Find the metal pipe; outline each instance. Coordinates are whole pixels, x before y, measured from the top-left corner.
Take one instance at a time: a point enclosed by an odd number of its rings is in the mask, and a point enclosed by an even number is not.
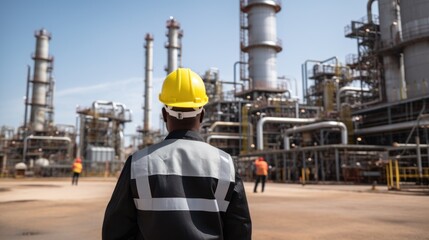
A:
[[[331,57],[322,61],[321,62],[322,65],[327,62],[332,61],[330,60],[335,60],[335,66],[337,66],[339,61],[338,58],[339,57],[334,56],[332,57]]]
[[[52,75],[52,68],[54,67],[50,66],[51,70],[49,72],[50,76],[49,77],[49,85],[47,93],[48,99],[47,107],[48,115],[48,119],[47,126],[55,124],[54,123],[54,93],[55,83],[54,79]],[[53,59],[52,62],[51,61],[50,65],[53,65]]]
[[[124,151],[122,151],[124,148],[124,135],[123,130],[120,130],[119,133],[119,141],[120,141],[118,145],[119,145],[119,160],[122,162],[126,160],[124,157]]]
[[[340,166],[339,159],[339,152],[337,148],[335,148],[335,156],[336,172],[336,179],[338,183],[340,180],[340,169],[339,164]]]
[[[321,169],[322,181],[325,181],[325,169],[324,164],[325,166],[324,161],[323,154],[321,154]]]
[[[396,130],[400,130],[405,129],[412,128],[417,124],[420,126],[425,125],[429,125],[429,120],[421,120],[417,121],[411,121],[393,124],[386,125],[373,127],[361,129],[356,129],[353,134],[360,135],[376,133],[385,132]]]
[[[368,89],[363,89],[359,87],[354,87],[346,86],[339,89],[336,95],[337,111],[340,111],[340,102],[341,94],[346,91],[367,92],[371,91]]]
[[[407,143],[403,144],[405,143],[395,143],[397,142],[393,143],[394,148],[395,147],[410,148],[416,148],[417,146],[417,144]],[[420,147],[429,147],[429,144],[419,144]]]
[[[145,58],[146,62],[145,67],[145,87],[144,92],[145,90],[144,100],[145,104],[143,108],[144,110],[144,125],[143,129],[144,133],[149,131],[151,127],[151,123],[150,119],[151,111],[152,89],[153,64],[153,37],[151,34],[147,33],[145,37],[146,43],[144,47],[146,50]]]
[[[290,144],[289,137],[286,137],[285,135],[284,140],[284,149],[286,150],[290,150]]]
[[[27,75],[26,92],[25,102],[24,119],[24,137],[25,139],[28,129],[27,123],[28,115],[28,106],[29,100],[28,102],[29,96],[29,88],[31,76],[30,77],[31,67],[30,65],[27,65]]]
[[[227,122],[221,121],[217,121],[215,122],[208,128],[208,132],[212,132],[217,126],[241,126],[241,123],[239,122]]]
[[[316,119],[312,118],[303,119],[299,118],[292,118],[272,117],[263,117],[258,121],[257,126],[257,149],[259,150],[263,150],[263,128],[264,124],[268,122],[283,123],[302,124],[308,123],[312,123],[316,121]]]
[[[297,97],[295,104],[295,117],[298,118],[299,118],[299,100]]]
[[[26,158],[27,144],[28,140],[33,139],[47,140],[62,141],[66,141],[70,143],[71,143],[71,139],[69,137],[55,136],[38,136],[30,135],[24,139],[23,154],[23,161],[24,163]]]
[[[242,122],[242,101],[239,101],[238,104],[239,105],[238,108],[238,118],[240,125]],[[243,140],[239,139],[239,143],[238,148],[239,146],[239,152],[241,152],[243,148],[242,145],[242,141]],[[242,126],[240,126],[239,129],[239,136],[242,136]],[[234,73],[234,82],[235,80],[235,72]],[[234,66],[234,71],[235,71],[235,67]],[[235,89],[235,84],[234,87]],[[235,94],[234,97],[235,99]]]
[[[422,184],[423,173],[422,170],[422,164],[421,151],[420,140],[419,136],[416,136],[415,139],[416,143],[417,159],[418,171],[420,184]]]
[[[97,113],[99,110],[101,105],[110,106],[113,114],[117,118],[116,113],[119,107],[122,109],[120,113],[119,117],[126,118],[126,114],[128,111],[130,120],[131,120],[132,116],[132,112],[129,108],[128,110],[125,105],[121,103],[117,103],[112,101],[110,101],[97,100],[92,103],[92,109],[93,113]]]
[[[289,135],[293,133],[300,132],[309,131],[318,129],[323,128],[340,128],[341,130],[341,138],[342,144],[348,144],[348,134],[346,125],[344,123],[335,121],[327,121],[325,122],[320,122],[291,128],[286,130],[285,132],[284,141],[285,148],[286,150],[290,150],[289,139]]]
[[[213,139],[235,139],[233,140],[237,139],[241,139],[244,137],[242,136],[236,136],[220,135],[211,135],[207,137],[206,142],[210,144],[210,141]]]
[[[338,58],[335,56],[334,56],[322,61],[317,60],[313,60],[309,59],[304,62],[301,67],[302,69],[303,75],[302,73],[303,80],[302,78],[303,84],[303,102],[307,103],[306,95],[306,91],[308,87],[307,67],[307,63],[311,62],[321,64],[328,62],[332,60],[335,60],[335,64],[337,67],[338,63]]]
[[[233,80],[234,84],[234,98],[235,96],[237,91],[236,90],[236,83],[237,85],[236,78],[236,68],[237,64],[247,64],[246,62],[238,61],[236,61],[233,66],[233,71],[234,69],[233,74],[234,72],[233,76],[234,80],[233,78],[234,82]],[[244,83],[243,86],[242,84],[243,88],[242,90],[244,90]]]
[[[428,164],[427,166],[429,167],[429,143],[428,145],[429,141],[429,138],[427,128],[424,129],[424,133],[426,140],[426,148],[427,148],[426,150],[427,162],[428,160],[427,164]]]
[[[92,107],[93,113],[94,113],[98,112],[99,108],[99,105],[108,105],[112,106],[112,109],[115,109],[116,108],[114,103],[111,101],[110,101],[97,100],[92,103]]]
[[[126,120],[132,120],[132,110],[127,108],[125,104],[121,103],[117,103],[113,102],[113,106],[115,106],[114,110],[116,115],[116,109],[118,109],[120,107],[122,109],[119,114],[119,118]],[[127,118],[128,116],[129,118],[129,119]]]
[[[375,0],[368,0],[367,7],[367,14],[368,22],[370,25],[373,21],[372,20],[372,6],[373,2],[377,1]]]
[[[320,64],[321,62],[317,60],[307,60],[302,64],[301,69],[302,67],[302,74],[303,94],[303,102],[307,103],[306,95],[307,87],[308,89],[307,82],[307,63],[311,62],[315,63],[319,63]]]
[[[315,171],[314,176],[317,183],[319,180],[319,168],[318,164],[319,166],[318,161],[318,152],[316,151],[314,151],[315,167]]]

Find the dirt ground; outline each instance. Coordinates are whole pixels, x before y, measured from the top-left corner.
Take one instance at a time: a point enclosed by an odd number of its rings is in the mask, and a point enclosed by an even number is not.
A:
[[[357,239],[387,239],[391,240],[408,239],[429,239],[429,195],[387,192],[385,186],[378,186],[376,190],[371,190],[371,186],[305,185],[268,183],[264,193],[252,193],[253,183],[245,183],[253,224],[253,239],[259,240],[272,239]],[[105,209],[116,182],[115,178],[81,178],[78,186],[72,186],[69,179],[0,179],[0,239],[16,240],[21,239],[101,239],[101,227]]]

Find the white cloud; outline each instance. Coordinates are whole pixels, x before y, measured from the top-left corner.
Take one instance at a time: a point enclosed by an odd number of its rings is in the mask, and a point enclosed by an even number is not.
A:
[[[57,97],[61,97],[76,94],[88,93],[98,91],[105,89],[111,89],[117,86],[124,86],[130,84],[142,84],[142,79],[137,77],[133,77],[128,79],[117,81],[111,82],[107,82],[90,86],[78,87],[61,90],[57,91],[56,95]]]

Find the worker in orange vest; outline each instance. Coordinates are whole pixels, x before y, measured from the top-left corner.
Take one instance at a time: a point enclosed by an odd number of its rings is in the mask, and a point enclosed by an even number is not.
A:
[[[264,192],[266,178],[268,174],[268,165],[264,158],[262,157],[260,157],[256,159],[254,165],[255,163],[256,173],[256,179],[254,189],[255,194],[257,191],[257,187],[260,181],[262,184],[262,192]]]
[[[72,185],[78,185],[78,180],[79,176],[82,171],[83,168],[81,159],[79,158],[81,157],[77,157],[74,162],[72,166],[73,175],[72,176]]]

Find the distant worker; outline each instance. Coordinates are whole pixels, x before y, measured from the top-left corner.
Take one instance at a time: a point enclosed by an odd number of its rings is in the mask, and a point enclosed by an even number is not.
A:
[[[239,239],[251,239],[251,222],[246,195],[242,180],[236,172],[231,156],[225,152],[206,143],[198,132],[205,113],[203,107],[208,101],[204,83],[198,75],[189,69],[179,68],[165,78],[159,98],[164,105],[162,109],[162,116],[169,134],[163,141],[138,151],[128,157],[106,210],[102,230],[102,239]]]
[[[80,157],[77,157],[74,162],[72,166],[72,173],[73,171],[72,180],[72,185],[78,185],[78,180],[79,176],[81,173],[83,169],[82,162]]]
[[[268,165],[264,158],[262,157],[258,157],[255,161],[254,166],[255,164],[256,172],[256,178],[254,187],[254,191],[256,194],[259,182],[261,182],[262,186],[262,192],[264,192],[265,184],[268,173]]]

